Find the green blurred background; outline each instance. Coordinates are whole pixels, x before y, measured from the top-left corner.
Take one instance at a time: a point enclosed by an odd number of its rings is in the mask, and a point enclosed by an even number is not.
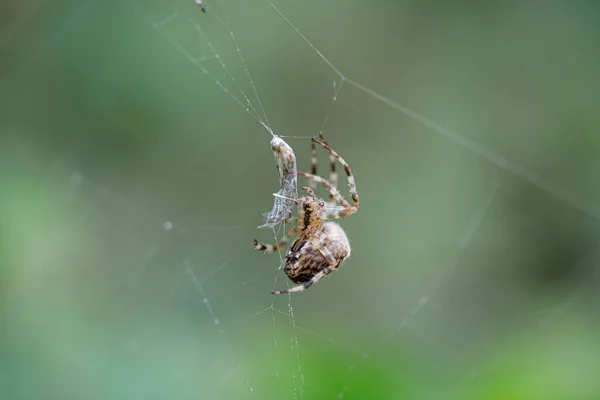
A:
[[[600,109],[600,11],[596,2],[287,1],[273,3],[342,74],[374,92],[363,91],[342,79],[267,1],[205,0],[209,12],[202,14],[192,0],[70,1],[4,1],[0,7],[0,398],[5,399],[455,399],[600,399],[600,328],[598,316],[600,205]],[[274,241],[273,231],[255,229],[271,206],[278,182],[267,133],[251,110],[263,105],[270,126],[294,146],[300,170],[309,170],[310,137],[323,131],[328,141],[352,166],[361,198],[361,211],[342,222],[354,251],[342,269],[304,293],[274,297],[269,291],[288,286],[277,256],[255,252],[251,240]],[[377,94],[408,107],[460,135],[454,139],[395,108]]]

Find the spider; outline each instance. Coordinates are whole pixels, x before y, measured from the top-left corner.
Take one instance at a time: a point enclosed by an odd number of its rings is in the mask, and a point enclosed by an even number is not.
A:
[[[291,280],[299,285],[286,289],[271,292],[275,294],[281,294],[304,291],[324,277],[339,268],[346,259],[350,256],[351,248],[346,234],[339,224],[329,221],[343,218],[353,214],[359,209],[359,199],[354,178],[346,161],[327,145],[321,134],[318,141],[314,136],[311,140],[312,150],[312,174],[302,172],[292,171],[287,173],[304,176],[308,179],[310,187],[302,187],[306,195],[293,201],[298,205],[300,218],[285,220],[297,223],[296,227],[292,229],[275,245],[263,244],[254,239],[255,249],[270,253],[280,250],[294,235],[300,234],[287,251],[284,271]],[[331,168],[329,181],[317,175],[317,161],[315,143],[328,150]],[[352,205],[342,197],[336,187],[337,182],[336,159],[343,165],[348,178],[349,190],[353,201]],[[316,183],[322,184],[329,193],[329,203],[316,196]]]

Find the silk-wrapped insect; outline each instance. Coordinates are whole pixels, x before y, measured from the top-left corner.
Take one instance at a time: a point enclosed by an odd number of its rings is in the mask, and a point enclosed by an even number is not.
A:
[[[268,213],[261,214],[265,219],[265,223],[257,228],[272,228],[278,224],[291,218],[293,208],[298,198],[297,179],[297,171],[296,158],[293,150],[280,136],[274,135],[270,143],[272,150],[274,154],[280,183],[280,188],[274,197],[274,202],[272,210]]]

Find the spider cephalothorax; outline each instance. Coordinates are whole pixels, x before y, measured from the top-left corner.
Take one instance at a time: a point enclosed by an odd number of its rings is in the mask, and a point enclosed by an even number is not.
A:
[[[289,172],[306,177],[310,182],[311,187],[302,187],[307,195],[294,201],[298,204],[300,219],[289,219],[299,225],[292,229],[275,245],[262,244],[254,241],[255,248],[268,253],[277,251],[283,247],[292,236],[299,234],[287,252],[284,270],[291,280],[299,285],[288,289],[272,292],[276,294],[303,291],[322,278],[341,266],[345,259],[349,257],[351,250],[346,234],[339,224],[327,220],[340,219],[353,214],[358,210],[359,200],[353,175],[348,164],[322,140],[312,139],[312,174],[300,172]],[[316,153],[315,144],[318,144],[326,149],[330,155],[331,172],[329,181],[317,175]],[[336,187],[337,177],[335,167],[336,159],[343,165],[348,178],[350,192],[353,202],[353,206],[343,198]],[[317,196],[315,191],[316,183],[320,183],[328,190],[330,197],[329,204]]]

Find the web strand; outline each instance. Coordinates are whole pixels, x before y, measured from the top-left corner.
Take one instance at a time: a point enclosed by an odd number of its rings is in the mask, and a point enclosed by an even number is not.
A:
[[[196,257],[189,254],[180,254],[177,271],[186,278],[186,282],[201,306],[199,314],[211,320],[209,328],[214,330],[227,349],[226,353],[236,360],[243,360],[245,355],[234,347],[232,337],[234,328],[244,329],[251,320],[263,321],[272,332],[272,348],[280,361],[286,353],[291,360],[275,362],[263,377],[283,382],[291,377],[293,387],[289,388],[295,399],[310,398],[313,383],[310,378],[311,368],[305,353],[307,346],[303,335],[315,338],[320,342],[348,350],[356,362],[340,361],[347,369],[345,384],[335,387],[339,398],[364,398],[354,390],[353,374],[371,360],[406,328],[414,329],[417,317],[426,309],[449,276],[457,272],[464,253],[471,245],[497,197],[501,185],[496,178],[490,180],[486,189],[459,237],[456,244],[457,254],[434,279],[403,315],[392,315],[392,330],[377,333],[370,338],[367,346],[356,348],[345,344],[348,339],[320,333],[320,328],[304,327],[307,320],[299,303],[294,304],[291,292],[286,296],[266,298],[231,324],[226,324],[227,315],[219,309],[226,301],[207,293],[212,291],[209,280],[216,281],[220,274],[230,272],[230,261],[216,260],[207,269],[192,262]],[[259,95],[260,81],[254,79],[246,59],[238,41],[230,23],[214,8],[209,7],[206,17],[214,19],[226,33],[235,50],[234,63],[225,62],[219,51],[219,41],[211,41],[213,33],[192,18],[187,18],[177,2],[175,12],[156,23],[141,11],[138,3],[134,3],[134,9],[175,51],[201,71],[203,75],[238,106],[274,137],[265,105]],[[472,154],[476,155],[499,170],[506,172],[558,199],[573,208],[596,220],[600,220],[600,212],[594,204],[570,190],[480,144],[463,134],[445,127],[412,109],[347,76],[272,2],[266,1],[275,10],[274,17],[283,20],[303,41],[335,75],[332,100],[317,133],[321,134],[329,128],[333,112],[338,106],[338,99],[347,97],[353,92],[375,100],[384,108],[388,107],[430,129],[437,135]],[[186,226],[168,218],[157,218],[160,235],[148,244],[148,249],[138,253],[135,276],[141,286],[140,275],[146,274],[148,267],[157,257],[167,241],[176,233],[182,235],[188,232]],[[272,287],[274,291],[285,282],[290,288],[290,283],[281,271],[285,263],[284,250],[279,250],[279,266],[272,265],[271,271],[246,274],[233,283],[235,291],[273,278]],[[244,383],[249,393],[257,389],[257,381],[249,378],[253,372],[239,364],[221,373],[215,381],[217,387],[210,396],[217,400],[233,381]],[[191,50],[167,32],[169,26],[181,20],[190,25],[200,46],[200,55],[196,54],[196,48]],[[98,190],[100,202],[107,200],[125,205],[137,212],[137,204],[132,204],[114,192],[100,186]],[[226,230],[242,231],[246,226],[215,224],[192,227],[197,231],[205,230],[213,233]],[[74,173],[69,177],[72,188],[94,185],[78,173]],[[284,223],[277,229],[271,227],[275,242],[289,227]],[[289,340],[277,340],[282,320],[284,329],[289,330]],[[90,216],[96,213],[96,203],[88,202]],[[235,72],[237,62],[243,70],[236,78]],[[64,28],[68,31],[69,24],[79,21],[76,15]],[[573,303],[582,295],[578,290],[573,296]],[[217,62],[212,67],[220,69],[216,73],[207,64]],[[24,64],[29,67],[35,61],[34,57]],[[565,310],[557,306],[556,315]],[[250,338],[247,344],[254,344]]]
[[[600,212],[595,205],[581,197],[574,192],[554,182],[544,178],[536,172],[527,168],[522,165],[499,154],[454,131],[439,124],[419,113],[377,92],[346,76],[271,2],[267,0],[279,15],[330,68],[334,73],[338,75],[341,81],[345,82],[368,95],[412,118],[438,134],[449,139],[463,148],[475,154],[496,166],[552,195],[556,198],[567,203],[574,208],[599,221],[600,221]]]
[[[197,32],[202,44],[205,42],[212,54],[207,57],[205,56],[197,57],[193,55],[176,40],[164,32],[163,27],[179,18],[179,10],[178,8],[168,17],[158,22],[154,22],[141,11],[134,0],[132,0],[132,4],[136,13],[150,25],[186,59],[195,66],[200,69],[203,74],[243,109],[247,112],[270,133],[273,134],[268,122],[268,118],[257,91],[253,80],[247,67],[246,63],[233,32],[226,22],[215,12],[210,14],[226,29],[231,40],[236,49],[239,59],[243,66],[248,79],[257,102],[260,112],[255,108],[254,104],[239,83],[234,74],[233,75],[212,43],[196,21],[190,18],[187,18],[188,23],[192,23],[193,29]],[[202,64],[210,59],[215,59],[220,65],[225,75],[233,84],[245,102],[241,100],[214,75]]]
[[[152,272],[150,267],[162,253],[167,241],[177,241],[177,237],[183,237],[187,229],[180,224],[174,223],[169,219],[161,218],[156,212],[134,204],[128,199],[105,186],[92,181],[79,172],[73,169],[57,159],[52,169],[53,175],[64,176],[69,199],[74,202],[79,201],[86,194],[91,195],[94,201],[89,203],[89,207],[83,214],[82,225],[88,226],[94,223],[91,220],[100,209],[114,210],[120,214],[128,215],[130,219],[127,223],[135,228],[142,228],[135,225],[141,221],[157,228],[157,233],[149,236],[158,237],[149,244],[145,244],[146,251],[138,252],[134,269],[130,263],[125,271],[130,277],[120,279],[115,285],[115,293],[120,297],[124,297],[135,290],[143,290],[144,276]],[[201,279],[196,275],[190,258],[184,258],[181,265],[183,271],[199,296],[199,302],[205,310],[231,359],[240,359],[230,341],[212,302],[205,288],[205,281],[212,279],[227,266],[227,262],[223,262],[216,268]],[[247,378],[242,365],[238,363],[220,378],[208,398],[216,399],[220,398],[220,394],[234,378],[244,381],[249,392],[253,392],[253,384],[251,379]],[[166,293],[165,297],[173,296],[175,293]],[[115,234],[119,231],[114,227]]]
[[[348,377],[345,388],[350,383],[350,374],[354,373],[362,365],[377,354],[377,350],[382,349],[386,344],[397,336],[400,332],[409,327],[411,320],[415,318],[428,303],[432,297],[439,289],[450,274],[454,273],[460,261],[462,253],[467,249],[474,235],[481,224],[492,204],[496,196],[500,186],[496,179],[492,179],[489,183],[485,194],[480,202],[457,243],[459,251],[452,262],[446,267],[443,270],[436,282],[426,294],[419,298],[417,302],[400,320],[398,327],[384,336],[370,352],[364,353],[358,364],[351,365],[348,369]],[[340,395],[344,394],[344,388],[341,389]]]

